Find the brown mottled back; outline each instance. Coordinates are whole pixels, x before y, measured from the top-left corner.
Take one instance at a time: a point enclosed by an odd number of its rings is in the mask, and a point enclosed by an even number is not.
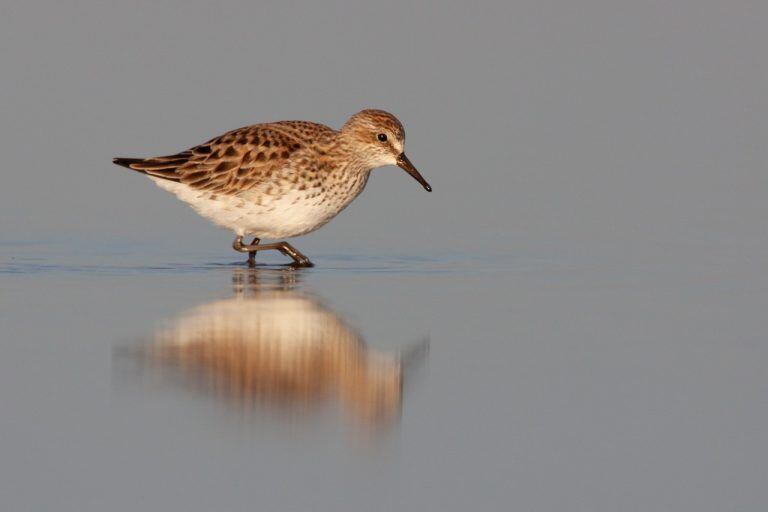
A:
[[[277,172],[285,168],[290,159],[303,156],[316,157],[317,144],[329,143],[337,132],[324,125],[303,121],[284,121],[274,123],[254,125],[233,130],[183,152],[173,155],[143,159],[115,159],[116,163],[146,174],[186,184],[196,189],[219,193],[241,193],[269,179]]]

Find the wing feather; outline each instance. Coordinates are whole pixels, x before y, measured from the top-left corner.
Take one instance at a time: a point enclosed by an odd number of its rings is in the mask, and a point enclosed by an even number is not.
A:
[[[276,123],[254,125],[234,130],[178,154],[143,159],[127,158],[115,158],[114,163],[148,175],[183,183],[200,190],[236,194],[283,179],[292,180],[291,173],[295,173],[294,167],[290,165],[292,159],[303,155],[310,155],[315,151],[313,142],[329,141],[336,132],[324,125],[299,121],[285,121]]]

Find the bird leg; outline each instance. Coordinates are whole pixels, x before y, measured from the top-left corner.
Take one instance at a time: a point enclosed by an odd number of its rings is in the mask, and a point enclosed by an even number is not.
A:
[[[255,262],[256,250],[250,249],[254,246],[258,245],[260,242],[260,238],[254,238],[249,246],[242,243],[243,237],[238,235],[233,243],[233,247],[236,251],[243,252],[248,252],[248,257],[247,264],[250,268],[255,267]]]
[[[256,255],[256,251],[249,251],[248,256],[247,265],[250,267],[255,267],[256,261],[255,262]],[[257,245],[260,243],[260,239],[256,238],[255,236],[250,245]]]
[[[249,257],[248,262],[249,266],[255,265],[255,253],[259,251],[270,250],[278,250],[283,254],[290,257],[294,260],[294,265],[298,267],[311,267],[315,265],[304,255],[290,244],[286,241],[267,244],[259,245],[259,239],[255,239],[253,244],[245,245],[242,243],[243,237],[238,235],[233,243],[233,247],[236,251],[249,253]]]

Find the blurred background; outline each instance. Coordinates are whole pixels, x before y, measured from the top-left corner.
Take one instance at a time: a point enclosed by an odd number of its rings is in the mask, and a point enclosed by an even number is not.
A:
[[[4,3],[0,23],[0,58],[3,70],[0,97],[4,187],[0,187],[0,231],[6,241],[77,237],[94,242],[172,243],[189,251],[218,245],[227,250],[230,234],[210,224],[150,182],[111,164],[111,157],[165,154],[189,147],[227,130],[251,123],[285,119],[308,119],[339,127],[350,114],[369,106],[393,111],[406,124],[408,155],[436,189],[429,196],[395,167],[376,170],[365,194],[328,227],[300,241],[306,251],[353,248],[424,250],[419,241],[428,238],[431,249],[525,250],[534,246],[567,243],[631,253],[673,251],[684,243],[698,244],[701,253],[735,250],[734,244],[765,248],[766,132],[768,64],[763,55],[768,39],[763,26],[767,8],[759,2],[576,2],[546,1],[484,2],[478,6],[457,2],[139,2],[71,2]]]
[[[657,1],[321,2],[44,0],[0,3],[0,501],[7,510],[372,510],[760,510],[768,503],[767,377],[768,153],[768,3],[752,1]],[[330,224],[294,243],[316,263],[278,297],[260,287],[274,269],[258,269],[243,276],[228,232],[214,226],[145,178],[110,163],[113,156],[147,156],[173,153],[245,124],[288,119],[312,120],[338,128],[353,112],[370,107],[389,110],[406,125],[408,155],[435,190],[431,195],[395,166],[375,170],[365,192]],[[290,340],[323,343],[347,339],[306,368],[298,355],[288,376],[270,359],[267,383],[248,388],[254,366],[229,364]],[[294,384],[294,379],[321,404],[310,421],[276,418],[262,395]],[[373,442],[349,434],[343,411],[385,411],[389,428]],[[200,344],[148,365],[142,353],[162,333],[187,333]],[[432,340],[413,384],[399,388],[401,353],[425,337]],[[223,406],[224,388],[257,400],[253,409]],[[343,394],[370,373],[374,391],[364,399]],[[165,361],[203,363],[169,379]],[[256,283],[246,304],[239,300],[242,280]],[[231,338],[254,343],[233,357]],[[310,325],[301,336],[284,334],[295,325]],[[340,370],[351,353],[360,364]],[[242,322],[259,317],[269,329]]]

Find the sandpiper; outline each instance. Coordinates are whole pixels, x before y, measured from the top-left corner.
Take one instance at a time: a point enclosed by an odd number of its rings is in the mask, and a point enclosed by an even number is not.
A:
[[[144,158],[114,158],[114,163],[145,174],[159,186],[173,193],[204,217],[235,232],[234,250],[249,253],[248,265],[255,266],[255,253],[262,250],[277,250],[293,259],[295,266],[312,266],[311,261],[286,241],[260,245],[263,238],[276,239],[294,237],[312,232],[327,223],[361,193],[372,169],[388,165],[398,165],[429,191],[433,190],[404,154],[405,135],[403,126],[395,116],[382,110],[366,109],[354,115],[338,131],[322,124],[303,121],[285,121],[253,125],[233,130],[183,152],[167,156]],[[248,235],[255,237],[250,244],[243,244],[243,238]]]

